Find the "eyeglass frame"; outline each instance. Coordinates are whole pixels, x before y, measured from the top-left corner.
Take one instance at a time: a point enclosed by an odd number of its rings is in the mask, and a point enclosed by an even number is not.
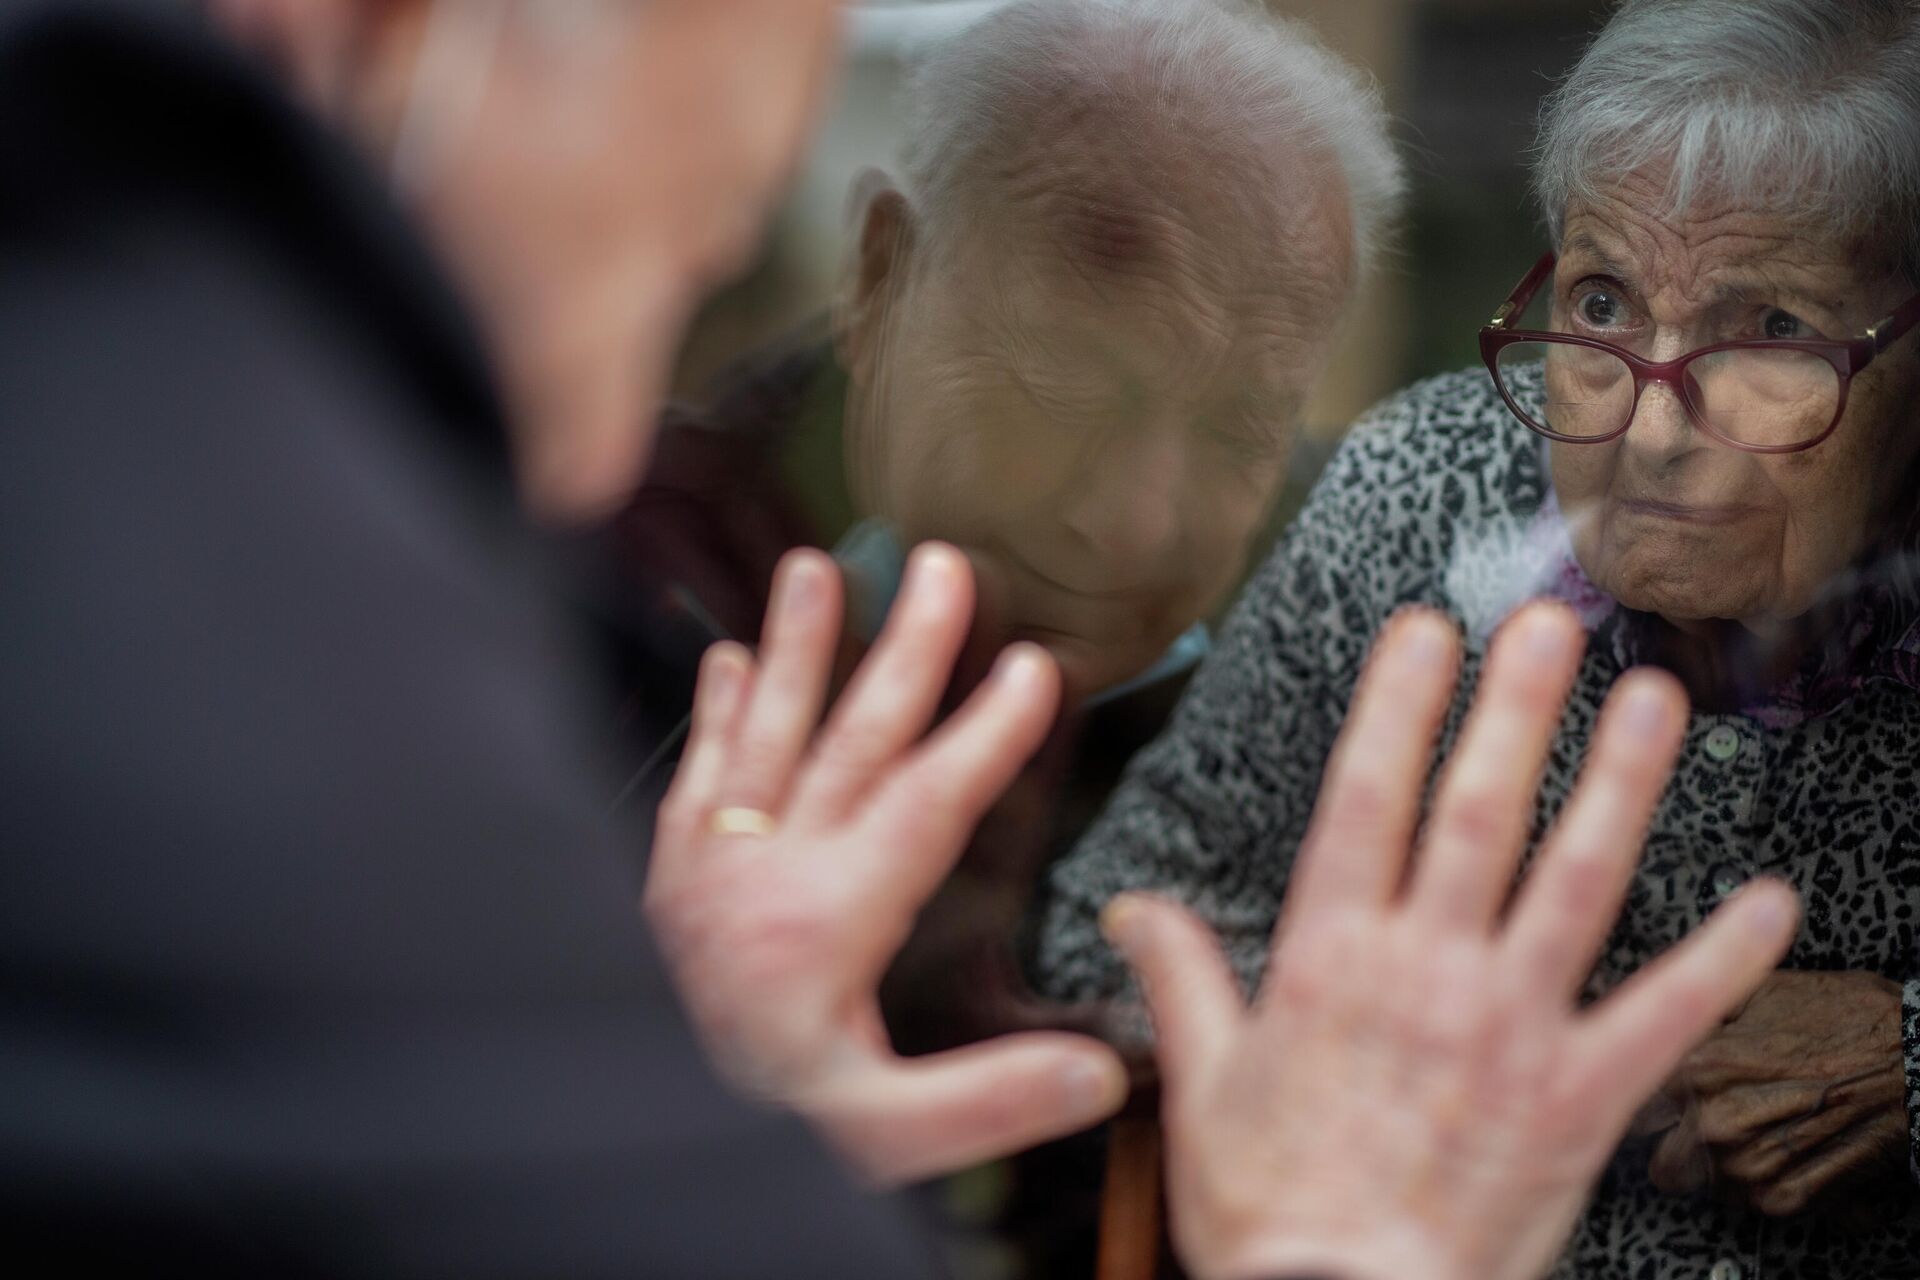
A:
[[[1629,350],[1601,340],[1569,334],[1507,328],[1523,314],[1556,265],[1558,255],[1550,250],[1532,267],[1479,333],[1480,354],[1505,404],[1526,427],[1557,443],[1602,444],[1619,438],[1631,428],[1647,384],[1660,383],[1670,387],[1692,422],[1711,438],[1731,448],[1759,454],[1788,454],[1814,448],[1831,436],[1844,416],[1851,380],[1920,320],[1920,293],[1853,339],[1739,339],[1702,347],[1666,362],[1649,361]],[[1683,373],[1695,359],[1731,350],[1793,350],[1821,357],[1835,370],[1841,385],[1833,418],[1820,434],[1805,442],[1783,445],[1757,445],[1734,440],[1712,426],[1687,391]],[[1607,352],[1624,362],[1635,379],[1634,398],[1623,424],[1602,435],[1571,436],[1537,424],[1516,403],[1499,368],[1499,355],[1505,348],[1525,342],[1578,346]]]

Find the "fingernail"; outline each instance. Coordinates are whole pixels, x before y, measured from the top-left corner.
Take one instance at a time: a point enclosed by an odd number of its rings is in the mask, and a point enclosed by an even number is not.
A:
[[[1525,653],[1535,660],[1546,661],[1563,659],[1570,651],[1575,634],[1572,628],[1566,625],[1565,615],[1551,606],[1529,606],[1517,620],[1521,628],[1520,640]]]
[[[960,557],[952,548],[942,543],[922,543],[912,554],[909,572],[916,580],[930,581],[954,574]]]
[[[1405,649],[1408,659],[1422,666],[1437,666],[1446,662],[1451,636],[1449,626],[1433,614],[1423,613],[1408,620]]]
[[[1142,909],[1139,903],[1130,896],[1122,894],[1110,900],[1100,914],[1100,928],[1103,935],[1109,942],[1117,946],[1124,946],[1133,941]]]
[[[1070,1064],[1065,1071],[1065,1090],[1069,1108],[1076,1114],[1086,1115],[1107,1113],[1117,1108],[1125,1099],[1128,1089],[1128,1082],[1124,1071],[1118,1062],[1110,1056],[1084,1058]]]
[[[1756,931],[1773,937],[1793,923],[1798,913],[1797,899],[1792,895],[1775,892],[1763,893],[1760,903],[1753,908],[1753,924]]]
[[[705,678],[708,697],[716,703],[730,696],[738,679],[737,665],[725,656],[717,656],[708,664]]]
[[[1035,646],[1023,643],[1009,647],[997,662],[997,678],[1012,686],[1030,685],[1037,682],[1041,673],[1043,663],[1047,660],[1043,652]]]
[[[1651,738],[1661,735],[1667,728],[1671,711],[1671,701],[1668,690],[1664,685],[1650,681],[1640,681],[1625,692],[1621,720],[1628,731],[1638,737]]]
[[[820,583],[820,568],[810,556],[794,560],[789,566],[782,593],[783,609],[797,611],[810,607],[818,595]]]

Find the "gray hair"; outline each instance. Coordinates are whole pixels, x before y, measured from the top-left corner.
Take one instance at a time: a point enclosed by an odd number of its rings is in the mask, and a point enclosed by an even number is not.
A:
[[[1592,198],[1600,187],[1652,164],[1668,169],[1667,213],[1680,213],[1706,195],[1826,226],[1859,240],[1920,285],[1920,0],[1626,0],[1543,110],[1534,177],[1536,193],[1556,242],[1570,201]]]
[[[1329,154],[1343,174],[1350,198],[1356,277],[1366,274],[1397,215],[1405,181],[1378,90],[1373,82],[1326,49],[1300,24],[1274,18],[1245,0],[1017,0],[939,46],[915,69],[903,165],[907,181],[924,210],[936,218],[951,205],[982,197],[966,188],[980,154],[1030,136],[1033,117],[1071,72],[1110,94],[1112,81],[1137,69],[1147,79],[1120,91],[1140,91],[1160,103],[1203,109],[1255,139],[1297,138]]]

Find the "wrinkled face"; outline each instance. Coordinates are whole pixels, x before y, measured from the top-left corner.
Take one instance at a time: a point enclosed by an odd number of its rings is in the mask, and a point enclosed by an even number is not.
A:
[[[1041,642],[1059,659],[1072,694],[1082,697],[1142,672],[1234,586],[1284,473],[1297,416],[1330,351],[1332,329],[1346,295],[1345,223],[1338,191],[1275,226],[1240,227],[1168,210],[1137,215],[1118,205],[1025,208],[973,224],[958,243],[909,272],[879,316],[878,356],[853,360],[851,464],[862,501],[912,540],[944,538],[969,551],[1012,634]],[[1288,251],[1266,237],[1291,233]]]
[[[1832,437],[1804,452],[1765,456],[1731,449],[1697,429],[1669,387],[1649,386],[1625,435],[1605,444],[1553,444],[1552,479],[1572,530],[1576,555],[1593,582],[1629,606],[1682,624],[1726,618],[1757,627],[1797,617],[1811,606],[1821,589],[1880,538],[1905,521],[1920,433],[1920,345],[1910,333],[1852,380],[1844,416]],[[1704,345],[1742,338],[1850,339],[1896,308],[1914,291],[1910,283],[1862,268],[1848,246],[1763,214],[1707,207],[1678,217],[1657,216],[1662,191],[1654,182],[1631,177],[1596,201],[1569,208],[1552,289],[1552,328],[1614,342],[1650,359],[1670,360]]]

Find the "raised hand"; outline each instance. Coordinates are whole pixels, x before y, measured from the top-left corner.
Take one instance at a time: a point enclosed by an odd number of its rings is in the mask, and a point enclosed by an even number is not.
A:
[[[716,645],[703,665],[688,748],[660,815],[644,903],[691,1015],[720,1069],[741,1088],[807,1116],[872,1181],[894,1183],[950,1171],[1086,1127],[1114,1112],[1125,1097],[1125,1076],[1114,1053],[1090,1038],[1054,1032],[1023,1033],[932,1056],[905,1060],[892,1051],[876,1005],[875,988],[921,907],[957,859],[976,823],[1045,736],[1059,700],[1058,675],[1046,653],[1028,644],[1011,647],[967,703],[929,735],[927,731],[967,635],[974,593],[966,560],[951,548],[932,544],[915,551],[903,590],[874,649],[819,729],[842,611],[839,571],[821,552],[794,552],[781,566],[758,660],[737,644]]]
[[[1622,901],[1648,821],[1681,742],[1687,710],[1677,683],[1660,673],[1631,672],[1608,699],[1580,783],[1510,905],[1543,762],[1582,650],[1580,626],[1557,606],[1530,606],[1497,635],[1473,708],[1420,828],[1432,748],[1457,679],[1458,639],[1443,618],[1419,611],[1400,616],[1379,641],[1330,764],[1276,934],[1266,978],[1250,1010],[1208,927],[1180,906],[1142,894],[1116,898],[1103,923],[1138,973],[1157,1029],[1163,1077],[1170,1215],[1177,1248],[1200,1280],[1253,1280],[1283,1274],[1500,1280],[1541,1275],[1563,1245],[1591,1186],[1637,1108],[1688,1052],[1779,963],[1797,925],[1797,901],[1780,883],[1752,884],[1691,938],[1588,1011],[1574,1004]]]

